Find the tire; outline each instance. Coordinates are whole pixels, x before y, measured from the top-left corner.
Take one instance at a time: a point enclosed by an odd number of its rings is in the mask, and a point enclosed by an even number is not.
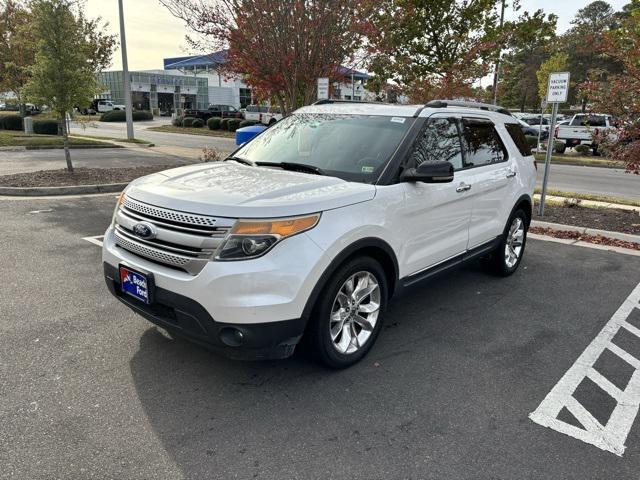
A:
[[[508,221],[498,246],[492,254],[489,265],[492,272],[496,275],[506,277],[512,275],[518,268],[521,262],[525,252],[528,226],[528,220],[526,215],[522,209],[518,209],[513,212]],[[514,227],[516,229],[514,234]]]
[[[307,344],[316,358],[326,366],[336,369],[346,368],[360,361],[368,352],[375,342],[383,325],[383,313],[387,303],[388,291],[386,275],[380,264],[371,257],[361,256],[348,261],[335,272],[323,289],[314,307],[307,333]],[[354,300],[360,285],[363,290],[374,290],[359,299],[359,302]],[[348,295],[350,285],[353,296]],[[370,314],[364,311],[370,309]],[[377,303],[378,309],[374,310]],[[369,328],[363,326],[368,324]]]

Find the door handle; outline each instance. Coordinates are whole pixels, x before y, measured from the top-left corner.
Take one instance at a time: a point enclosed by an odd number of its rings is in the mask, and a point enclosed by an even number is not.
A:
[[[471,185],[463,183],[462,183],[456,188],[456,192],[460,193],[471,189]]]
[[[513,170],[511,171],[510,171],[506,174],[506,178],[512,178],[516,176],[517,174],[517,172]]]

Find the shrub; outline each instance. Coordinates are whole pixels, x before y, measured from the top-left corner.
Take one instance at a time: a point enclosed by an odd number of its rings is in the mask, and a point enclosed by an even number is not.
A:
[[[172,119],[172,125],[178,127],[182,127],[183,117],[179,116],[176,116],[176,117]]]
[[[566,146],[565,142],[559,141],[554,141],[554,149],[556,153],[560,154],[564,154],[566,150]]]
[[[575,147],[576,152],[577,152],[582,155],[587,155],[591,149],[590,146],[584,144],[580,144]]]
[[[228,124],[227,122],[227,127],[230,132],[235,132],[239,127],[242,120],[233,118],[234,119],[229,119]]]
[[[100,121],[107,122],[122,122],[126,121],[126,112],[123,110],[113,110],[108,112],[103,113],[100,118]],[[147,111],[134,111],[132,113],[133,121],[138,121],[153,120],[153,116],[151,112]]]
[[[4,116],[0,116],[0,129],[8,130],[23,131],[23,119],[18,115],[8,115]]]
[[[232,119],[228,118],[223,118],[225,119],[221,119],[221,121],[220,128],[223,130],[228,130],[228,122]]]
[[[200,160],[203,162],[208,162],[221,161],[223,157],[222,156],[217,150],[213,148],[209,148],[205,147],[201,156],[200,155]]]
[[[210,130],[219,130],[221,127],[221,119],[216,117],[208,118],[207,125]]]
[[[192,125],[193,128],[203,128],[204,126],[204,122],[202,119],[196,118],[197,119],[193,120]]]
[[[54,120],[35,120],[33,123],[33,129],[35,134],[58,135],[58,122]]]
[[[526,139],[528,144],[530,148],[537,148],[538,144],[538,139],[536,136],[528,135],[527,134]]]
[[[185,127],[192,127],[195,120],[195,118],[193,117],[184,117],[182,122],[182,126]]]
[[[258,124],[261,122],[250,120],[242,120],[240,123],[239,128],[245,128],[243,127],[253,126]]]

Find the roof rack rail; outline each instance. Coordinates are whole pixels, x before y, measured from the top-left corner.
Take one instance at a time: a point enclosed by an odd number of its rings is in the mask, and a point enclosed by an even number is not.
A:
[[[373,102],[362,100],[354,100],[332,99],[322,99],[317,101],[312,104],[313,105],[317,105],[334,104],[341,103],[352,104],[354,103],[359,104],[363,104],[380,103],[382,102]]]
[[[499,113],[510,116],[512,116],[510,111],[506,108],[495,105],[478,102],[466,101],[444,100],[434,100],[427,103],[424,107],[437,108],[445,108],[449,106],[458,107],[472,108]]]

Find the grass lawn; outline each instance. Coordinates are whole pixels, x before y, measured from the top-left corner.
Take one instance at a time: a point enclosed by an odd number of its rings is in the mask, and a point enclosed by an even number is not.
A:
[[[172,125],[164,125],[156,127],[150,127],[146,129],[152,131],[173,133],[197,135],[230,138],[235,138],[235,132],[231,132],[223,130],[209,130],[207,127],[199,128],[177,127]]]
[[[549,189],[547,191],[547,195],[561,197],[595,201],[640,207],[640,201],[636,201],[627,199],[610,196],[575,192],[571,192]],[[536,187],[534,194],[540,194],[542,190],[538,187]]]
[[[593,157],[560,155],[552,155],[551,163],[560,164],[590,166],[616,168],[625,168],[624,162],[603,158]],[[546,157],[545,154],[534,154],[537,161],[544,163]]]
[[[72,138],[77,138],[97,140],[122,142],[126,143],[139,144],[149,145],[153,146],[152,142],[139,138],[135,138],[131,140],[125,138],[109,137],[89,135],[83,135],[74,134]]]
[[[43,135],[28,135],[23,132],[17,131],[0,130],[0,147],[25,146],[63,146],[63,138],[59,136]],[[71,145],[104,145],[108,143],[90,139],[70,138],[69,141]]]

